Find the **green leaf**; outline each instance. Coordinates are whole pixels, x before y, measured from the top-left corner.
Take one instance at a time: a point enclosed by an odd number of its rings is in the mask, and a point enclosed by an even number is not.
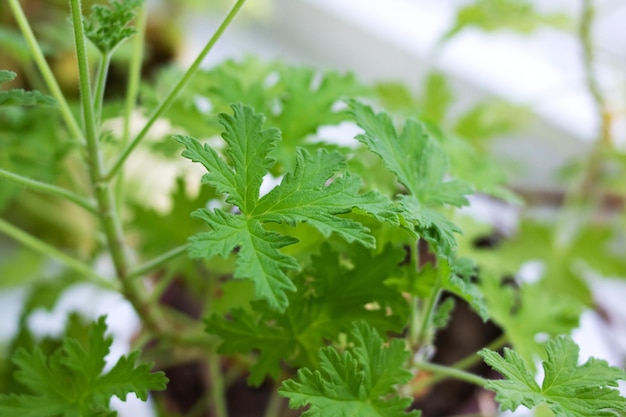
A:
[[[74,338],[67,337],[59,348],[47,358],[39,347],[35,347],[31,353],[22,348],[13,356],[13,361],[19,368],[15,375],[16,380],[28,388],[34,394],[18,395],[0,395],[0,414],[4,417],[63,417],[112,416],[116,414],[109,410],[109,403],[112,396],[125,400],[127,394],[133,392],[141,399],[145,401],[149,390],[163,390],[168,380],[162,372],[151,373],[152,364],[135,365],[140,353],[135,352],[127,356],[122,356],[110,371],[103,374],[104,364],[112,342],[111,338],[105,336],[106,329],[105,318],[102,317],[91,327],[87,343],[83,344]]]
[[[110,0],[108,7],[98,4],[93,5],[91,9],[91,14],[88,18],[84,18],[84,23],[85,33],[88,39],[103,53],[110,53],[123,41],[136,33],[135,29],[129,26],[134,18],[137,9],[143,2],[143,0]]]
[[[410,398],[400,398],[395,391],[394,385],[407,383],[413,375],[403,367],[410,353],[405,350],[405,342],[395,338],[387,346],[378,333],[363,322],[359,322],[354,325],[351,336],[354,342],[354,347],[340,354],[334,347],[327,347],[320,350],[320,363],[318,369],[303,368],[299,369],[297,378],[285,381],[279,390],[280,394],[289,399],[290,408],[309,407],[301,416],[306,417],[365,416],[378,417],[416,417],[421,414],[417,411],[405,412],[411,403]]]
[[[55,106],[57,103],[53,97],[45,95],[37,91],[26,91],[22,89],[14,89],[6,91],[0,91],[0,106]]]
[[[545,403],[556,417],[617,417],[619,411],[626,409],[626,398],[619,395],[618,380],[626,380],[626,372],[621,369],[609,366],[606,361],[593,358],[579,366],[579,348],[571,338],[562,336],[546,342],[545,348],[547,359],[543,362],[544,376],[541,388],[535,381],[527,365],[519,354],[511,349],[505,348],[504,358],[494,351],[486,349],[481,350],[480,354],[490,366],[503,375],[506,379],[489,381],[485,387],[496,392],[496,399],[500,404],[500,409],[513,411],[522,405],[530,409]]]
[[[216,110],[223,111],[232,103],[240,101],[244,98],[246,103],[267,116],[267,125],[281,130],[283,140],[275,155],[277,162],[272,168],[272,174],[281,175],[295,168],[293,156],[297,147],[307,147],[316,149],[326,145],[320,142],[314,144],[306,140],[317,133],[319,127],[335,125],[349,118],[349,114],[339,104],[342,99],[368,93],[368,89],[361,84],[352,73],[343,74],[330,70],[320,70],[309,67],[289,65],[278,61],[265,62],[253,57],[247,57],[241,61],[227,61],[213,69],[199,74],[203,84],[193,92],[207,98]]]
[[[551,336],[569,333],[579,325],[579,318],[584,308],[582,303],[562,292],[555,292],[546,286],[545,280],[541,280],[534,283],[524,283],[518,288],[502,283],[501,280],[486,273],[481,276],[480,288],[485,298],[487,309],[492,320],[504,329],[511,343],[520,356],[532,365],[532,359],[544,354],[542,344],[536,340],[540,334]]]
[[[408,119],[401,132],[397,132],[390,117],[385,113],[375,114],[371,108],[351,100],[349,103],[358,125],[366,132],[355,137],[383,160],[386,167],[397,176],[398,180],[408,191],[408,195],[401,196],[400,201],[405,217],[416,224],[419,233],[432,244],[440,255],[450,256],[456,246],[454,233],[460,233],[459,229],[435,209],[447,205],[459,207],[468,204],[466,197],[471,191],[470,187],[462,181],[446,179],[448,168],[448,161],[446,155],[439,144],[427,131],[424,125],[413,119]]]
[[[7,82],[14,80],[17,76],[15,72],[7,70],[0,70],[0,85]]]
[[[469,140],[474,143],[481,143],[499,136],[503,136],[519,130],[528,122],[531,116],[530,109],[525,106],[517,105],[501,100],[496,101],[482,102],[472,108],[466,113],[459,118],[454,127],[454,131],[459,135]]]
[[[360,194],[361,183],[357,177],[342,172],[346,165],[341,154],[320,150],[312,155],[302,148],[297,150],[295,169],[285,175],[281,183],[259,199],[260,188],[263,178],[275,162],[272,155],[280,139],[278,129],[263,129],[264,117],[249,107],[238,104],[232,106],[233,116],[221,113],[218,117],[225,130],[222,136],[228,145],[225,160],[210,146],[200,144],[196,139],[181,135],[174,137],[186,147],[183,156],[203,164],[208,171],[203,177],[203,182],[215,188],[217,193],[228,195],[225,201],[237,207],[236,212],[202,209],[195,211],[194,215],[207,223],[213,232],[197,234],[191,238],[190,256],[197,258],[227,257],[235,248],[239,251],[234,278],[254,280],[257,297],[267,300],[272,308],[284,311],[288,304],[286,292],[296,290],[286,272],[300,268],[295,259],[281,252],[280,248],[297,243],[296,239],[268,230],[264,225],[268,223],[295,225],[304,222],[313,226],[326,237],[334,232],[349,242],[357,242],[368,247],[374,247],[374,239],[361,223],[339,215],[349,213],[356,207],[380,220],[398,224],[398,219],[391,202],[386,198],[373,192]]]
[[[53,97],[45,95],[37,91],[26,91],[22,89],[13,89],[5,91],[0,91],[0,106],[33,106],[37,105],[44,106],[52,106],[56,105],[56,101]],[[0,70],[0,85],[13,80],[16,78],[16,73],[6,70]]]
[[[404,256],[404,251],[387,246],[381,253],[375,256],[368,249],[355,245],[351,247],[351,257],[346,259],[330,249],[329,245],[324,245],[319,255],[312,258],[312,268],[299,276],[296,281],[298,291],[289,295],[289,305],[283,314],[270,309],[259,303],[253,303],[253,313],[238,309],[232,312],[229,319],[216,315],[207,320],[207,332],[220,336],[223,340],[218,352],[228,354],[258,352],[258,358],[250,369],[249,384],[260,385],[268,375],[278,379],[282,361],[291,366],[315,366],[318,350],[330,340],[338,340],[339,334],[348,332],[355,321],[365,320],[378,330],[401,332],[407,317],[408,305],[400,293],[383,284],[387,278],[401,274],[398,264]],[[347,260],[351,267],[345,265]]]
[[[484,31],[492,31],[504,29],[510,29],[525,34],[530,33],[544,25],[554,26],[560,28],[566,28],[570,23],[567,15],[556,13],[544,14],[537,11],[531,2],[527,0],[477,0],[458,10],[454,26],[444,35],[443,40],[448,40],[463,30],[469,27],[476,27]]]
[[[424,80],[424,90],[419,105],[422,110],[421,116],[434,123],[442,124],[445,120],[454,99],[453,93],[445,75],[440,72],[430,72]]]

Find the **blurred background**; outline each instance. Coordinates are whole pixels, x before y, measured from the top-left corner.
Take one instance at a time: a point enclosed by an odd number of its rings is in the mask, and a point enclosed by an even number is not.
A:
[[[569,1],[453,0],[250,0],[203,65],[207,70],[227,60],[244,61],[252,55],[262,60],[282,60],[292,64],[353,73],[359,80],[374,86],[380,102],[408,116],[427,117],[470,141],[483,154],[495,159],[508,189],[520,198],[516,202],[503,190],[501,200],[477,194],[471,207],[458,213],[459,220],[468,216],[486,227],[468,227],[462,246],[471,256],[483,238],[497,253],[500,240],[521,241],[528,246],[545,238],[545,229],[570,242],[567,269],[588,287],[586,311],[575,336],[582,349],[582,359],[593,354],[623,367],[626,356],[626,217],[623,209],[626,190],[626,4],[623,0]],[[147,49],[144,77],[166,84],[168,67],[188,67],[233,3],[229,1],[173,0],[148,0]],[[113,294],[104,294],[84,285],[65,291],[51,312],[42,310],[28,317],[34,333],[53,334],[61,332],[66,312],[81,309],[89,317],[108,312],[119,355],[127,349],[139,323],[123,299]],[[36,275],[43,268],[51,277],[60,266],[17,249],[12,241],[0,236],[0,338],[6,345],[18,330],[20,312],[28,292],[21,277]],[[66,93],[75,94],[76,74],[71,37],[67,35],[67,1],[24,0],[22,4]],[[0,8],[0,67],[18,72],[25,88],[38,88],[39,78],[5,3]],[[59,231],[64,219],[31,219],[28,207],[40,207],[41,201],[6,188],[0,191],[2,216],[51,236]],[[167,209],[170,194],[176,185],[172,179],[181,168],[171,161],[163,164],[164,180],[138,186],[137,194],[158,209]],[[540,243],[523,260],[510,261],[517,266],[516,280],[534,283],[552,266]],[[553,231],[557,221],[572,194],[593,205],[591,212],[569,218],[572,224]],[[348,121],[318,134],[348,144],[358,130]],[[150,406],[131,402],[120,406],[120,416],[151,416]],[[7,133],[0,140],[0,165],[15,163],[2,151],[18,141]],[[74,216],[74,234],[63,239],[91,244],[79,220]],[[154,164],[154,158],[138,155],[128,176],[141,175],[146,164]],[[592,6],[594,11],[587,35],[581,27],[585,6]],[[116,78],[125,74],[112,68],[109,94],[115,95]],[[580,180],[592,185],[572,193]],[[108,262],[102,259],[100,268],[105,276]],[[543,229],[524,226],[541,221]],[[122,47],[117,58],[122,59],[129,50]],[[597,231],[611,231],[600,240]],[[593,176],[588,175],[590,163],[594,168]],[[436,115],[438,105],[446,108]],[[424,414],[429,417],[450,413]]]

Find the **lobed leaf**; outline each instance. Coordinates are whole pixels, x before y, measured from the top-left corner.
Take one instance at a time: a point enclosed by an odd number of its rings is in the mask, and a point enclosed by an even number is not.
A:
[[[102,373],[111,344],[111,337],[105,337],[106,328],[105,317],[100,317],[90,330],[87,345],[83,345],[75,339],[69,337],[64,340],[63,345],[47,358],[38,346],[31,352],[21,349],[14,356],[13,361],[19,368],[15,375],[16,379],[34,393],[23,395],[0,395],[0,415],[8,417],[55,417],[110,416],[116,415],[108,409],[110,400],[114,395],[123,400],[127,394],[133,392],[141,399],[145,401],[149,390],[163,390],[168,380],[162,372],[151,372],[152,364],[135,365],[140,353],[136,352],[120,358],[109,372]]]
[[[141,6],[144,0],[110,0],[108,6],[98,4],[94,4],[91,9],[91,14],[88,18],[84,18],[84,28],[86,37],[103,53],[110,53],[123,41],[136,33],[135,29],[129,26],[134,18],[137,8]]]
[[[360,194],[361,183],[357,177],[340,173],[346,167],[341,154],[320,150],[313,155],[302,149],[298,149],[294,171],[286,174],[281,183],[259,199],[259,189],[264,177],[275,161],[271,156],[281,137],[276,129],[263,129],[263,116],[255,113],[250,107],[237,104],[232,106],[233,115],[220,114],[219,120],[225,130],[223,136],[228,146],[225,153],[229,160],[224,159],[213,149],[188,136],[175,136],[176,140],[186,146],[182,156],[203,164],[208,171],[203,177],[203,182],[215,188],[218,193],[227,194],[226,202],[236,206],[236,212],[228,213],[218,209],[212,210],[200,209],[193,214],[207,223],[213,231],[196,235],[191,238],[190,256],[198,258],[226,257],[235,249],[239,250],[234,278],[254,280],[257,297],[268,301],[272,308],[284,311],[288,303],[286,292],[296,290],[286,273],[299,267],[295,259],[282,253],[279,249],[297,242],[294,238],[266,230],[266,223],[281,223],[293,226],[305,222],[313,226],[325,236],[335,233],[349,242],[357,242],[368,247],[374,247],[374,239],[367,228],[360,223],[337,215],[346,214],[357,208],[379,219],[398,224],[397,214],[390,200],[376,193]]]
[[[470,187],[462,181],[446,179],[448,164],[446,154],[436,140],[430,136],[424,126],[415,120],[409,119],[401,132],[397,132],[390,117],[385,113],[375,114],[371,108],[355,101],[349,103],[357,123],[365,132],[355,137],[381,158],[386,167],[397,176],[399,182],[406,188],[408,195],[401,196],[400,201],[403,215],[416,225],[418,232],[431,243],[440,255],[450,257],[456,246],[454,234],[461,232],[455,225],[437,212],[436,208],[448,205],[459,207],[468,204],[466,197],[471,191]]]
[[[506,379],[489,381],[485,387],[496,392],[496,399],[500,404],[501,410],[515,410],[521,405],[531,409],[541,404],[546,404],[556,417],[617,417],[619,412],[626,409],[626,398],[621,396],[618,389],[618,380],[626,380],[626,372],[622,369],[609,366],[606,361],[593,358],[581,365],[578,364],[579,348],[570,337],[562,336],[546,341],[545,348],[547,359],[543,362],[544,378],[540,388],[526,363],[518,353],[505,347],[504,357],[487,349],[483,349],[479,353],[491,367],[502,374]]]
[[[206,321],[206,331],[223,339],[218,352],[227,354],[259,352],[255,363],[251,368],[248,382],[253,385],[260,385],[268,375],[278,379],[282,361],[291,366],[314,366],[317,362],[317,351],[327,344],[327,340],[337,340],[340,333],[348,332],[355,321],[364,320],[380,331],[402,331],[408,312],[408,305],[400,293],[384,284],[386,278],[401,274],[398,265],[405,253],[388,246],[377,256],[364,247],[356,245],[352,246],[350,261],[352,268],[347,268],[342,262],[341,256],[324,244],[319,255],[313,257],[311,269],[299,275],[296,280],[297,292],[289,294],[289,305],[283,314],[269,309],[262,303],[253,303],[253,312],[236,309],[229,314],[230,318],[214,315]],[[377,309],[367,307],[377,305]]]
[[[302,417],[342,416],[403,417],[409,416],[416,417],[421,414],[417,411],[405,412],[412,401],[408,398],[402,398],[397,395],[394,386],[408,382],[412,374],[403,367],[409,355],[402,340],[395,339],[385,347],[385,342],[376,331],[363,322],[359,322],[354,325],[351,333],[355,348],[339,353],[334,347],[327,347],[320,350],[320,361],[318,369],[303,368],[299,370],[296,378],[284,381],[278,393],[288,398],[290,408],[309,407]]]

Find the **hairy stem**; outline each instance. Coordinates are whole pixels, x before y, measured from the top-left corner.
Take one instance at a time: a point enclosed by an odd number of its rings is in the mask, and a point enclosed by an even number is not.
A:
[[[9,171],[0,168],[0,178],[33,190],[49,194],[72,202],[93,214],[97,214],[97,208],[93,201],[91,201],[61,187],[31,179]]]
[[[136,147],[145,137],[153,125],[169,108],[183,89],[189,82],[198,70],[202,62],[233,20],[245,2],[245,0],[238,0],[200,53],[189,68],[181,78],[155,110],[140,132],[124,150],[108,173],[106,178],[111,178],[116,175],[123,165],[125,161]]]
[[[90,266],[60,251],[54,247],[18,228],[1,218],[0,219],[0,232],[4,233],[27,247],[39,253],[56,259],[62,262],[68,268],[80,274],[93,283],[105,289],[119,291],[119,287],[116,283],[98,275]]]
[[[435,374],[442,375],[446,377],[451,377],[456,379],[461,380],[480,386],[484,386],[487,381],[486,379],[477,375],[458,369],[446,366],[431,363],[423,362],[419,362],[415,364],[417,368],[423,370],[431,372]]]
[[[59,104],[59,108],[62,116],[72,136],[78,141],[83,141],[83,134],[61,90],[51,69],[48,64],[31,28],[18,0],[8,0],[13,14],[20,29],[28,44],[34,60],[42,75],[48,88]]]
[[[99,213],[103,226],[109,250],[111,254],[117,275],[121,283],[124,295],[134,308],[148,329],[157,334],[167,333],[165,323],[159,311],[146,301],[145,288],[142,288],[141,283],[128,278],[128,265],[127,250],[120,219],[117,213],[115,199],[108,180],[104,178],[104,163],[98,140],[95,114],[92,104],[85,36],[83,26],[80,0],[70,0],[78,66],[82,109],[89,161],[91,181],[93,185]]]

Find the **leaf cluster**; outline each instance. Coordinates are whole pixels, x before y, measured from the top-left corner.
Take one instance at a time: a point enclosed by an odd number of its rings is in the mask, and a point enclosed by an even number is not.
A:
[[[278,129],[263,129],[264,118],[250,107],[237,104],[232,106],[233,115],[220,114],[219,119],[225,130],[222,136],[228,145],[225,160],[212,148],[188,136],[179,136],[175,138],[187,148],[182,155],[201,164],[209,171],[203,177],[203,183],[215,187],[217,194],[227,194],[226,202],[234,206],[236,212],[227,212],[221,209],[198,209],[193,215],[210,225],[212,232],[197,234],[191,238],[190,256],[197,258],[228,257],[234,249],[239,250],[234,278],[254,280],[257,297],[266,300],[272,308],[284,311],[288,304],[287,292],[297,289],[286,273],[300,269],[294,257],[281,253],[280,248],[298,243],[295,238],[266,229],[266,223],[286,224],[292,226],[304,222],[310,224],[326,237],[336,233],[348,242],[357,242],[367,247],[374,247],[374,239],[363,224],[339,215],[348,213],[357,208],[383,221],[398,223],[394,207],[388,199],[374,192],[360,194],[361,182],[356,176],[343,172],[345,165],[343,156],[336,152],[318,151],[313,155],[301,148],[297,151],[295,169],[285,175],[280,184],[260,198],[260,189],[263,179],[275,162],[272,154],[281,138]]]
[[[0,414],[9,417],[71,417],[88,416],[111,417],[117,415],[109,409],[109,401],[113,395],[124,401],[129,393],[133,393],[140,399],[145,401],[150,390],[164,390],[167,379],[162,372],[151,373],[152,364],[136,364],[140,352],[134,352],[127,356],[122,356],[108,371],[103,373],[112,338],[105,336],[106,328],[105,317],[100,317],[90,330],[87,343],[83,344],[72,338],[64,339],[62,346],[48,357],[37,346],[30,353],[24,349],[18,351],[13,357],[13,361],[18,367],[15,378],[30,390],[32,394],[0,396]]]
[[[371,251],[359,245],[351,245],[350,259],[344,259],[328,245],[324,245],[319,255],[313,256],[310,268],[294,279],[298,291],[289,294],[287,310],[281,313],[269,308],[266,303],[252,303],[252,311],[237,308],[226,318],[216,314],[206,321],[206,331],[221,336],[220,353],[228,354],[258,352],[256,362],[250,369],[249,383],[259,385],[267,375],[279,380],[282,361],[295,368],[315,365],[318,350],[326,345],[327,341],[337,340],[340,334],[349,332],[356,321],[365,320],[369,325],[382,332],[402,330],[408,314],[408,305],[402,295],[384,283],[386,278],[397,276],[403,273],[399,265],[404,252],[395,250],[388,245],[383,252],[373,255]]]
[[[136,9],[142,5],[143,0],[110,0],[108,6],[98,4],[94,4],[91,9],[91,13],[89,17],[83,19],[85,32],[86,37],[104,54],[110,53],[123,41],[133,36],[136,32],[134,28],[129,26],[132,22],[136,13]]]
[[[56,106],[56,100],[52,97],[45,95],[38,91],[26,91],[22,89],[12,89],[10,90],[0,91],[0,106]],[[14,72],[6,70],[0,70],[0,85],[15,79],[16,75]]]
[[[306,417],[316,417],[327,416],[331,417],[365,415],[375,417],[402,417],[406,416],[417,417],[421,414],[417,411],[405,412],[412,401],[408,398],[400,398],[396,393],[394,385],[407,383],[412,374],[403,367],[409,354],[402,339],[393,339],[388,343],[378,333],[363,322],[356,322],[351,331],[352,347],[340,353],[333,347],[322,348],[319,353],[320,363],[316,368],[300,368],[296,379],[284,381],[279,392],[288,399],[292,408],[310,406],[301,416]]]

